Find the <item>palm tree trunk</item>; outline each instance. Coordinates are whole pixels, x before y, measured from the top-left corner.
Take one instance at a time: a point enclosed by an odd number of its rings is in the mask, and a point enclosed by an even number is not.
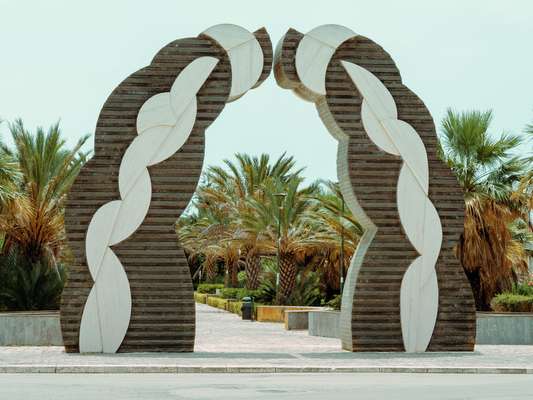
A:
[[[214,282],[214,281],[216,277],[216,257],[211,256],[213,255],[207,254],[204,263],[204,270],[206,278],[206,281],[210,283]]]
[[[239,258],[237,254],[232,251],[227,251],[225,261],[226,267],[225,286],[234,288],[238,286],[238,268]]]
[[[279,286],[277,294],[277,300],[278,304],[286,305],[294,289],[296,282],[297,272],[297,268],[296,264],[293,259],[292,255],[288,254],[281,254],[280,257],[279,273],[280,275],[279,282]]]
[[[255,249],[251,249],[246,256],[246,265],[245,269],[246,273],[246,288],[250,290],[254,290],[258,289],[259,285],[259,276],[261,271],[260,258],[257,254],[257,252]]]

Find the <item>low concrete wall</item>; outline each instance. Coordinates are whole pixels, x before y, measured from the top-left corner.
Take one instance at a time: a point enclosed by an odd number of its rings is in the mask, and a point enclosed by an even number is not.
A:
[[[533,313],[483,313],[477,312],[477,325],[476,344],[509,345],[533,345]],[[340,312],[334,311],[311,311],[309,314],[309,324],[308,328],[310,336],[319,336],[336,338],[340,337],[339,328]]]
[[[63,344],[59,319],[59,312],[44,311],[42,312],[8,312],[0,313],[0,346],[62,346]]]
[[[477,325],[476,344],[494,344],[533,345],[533,313],[489,313],[477,313]]]
[[[308,322],[309,318],[308,317],[309,311],[305,310],[285,310],[285,330],[308,330]]]
[[[313,336],[317,336],[335,338],[340,338],[340,311],[309,311],[309,318],[308,327],[309,335]]]
[[[319,307],[293,306],[256,306],[256,317],[257,321],[262,322],[277,322],[284,323],[285,319],[285,311],[290,310],[304,310],[308,311],[313,310],[320,310],[322,309]]]

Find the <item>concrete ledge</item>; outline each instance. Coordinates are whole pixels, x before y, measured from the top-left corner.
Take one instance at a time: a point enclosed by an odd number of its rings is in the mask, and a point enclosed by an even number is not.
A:
[[[0,313],[0,346],[62,346],[63,344],[59,319],[59,312],[55,311],[37,311],[35,312],[4,312]]]
[[[271,374],[280,373],[414,373],[465,374],[533,374],[533,368],[508,368],[480,367],[474,368],[454,367],[363,367],[357,366],[353,367],[325,366],[316,367],[304,366],[299,367],[294,366],[196,366],[178,365],[174,366],[168,365],[1,365],[0,373],[54,373],[58,374],[79,373],[104,374],[125,373],[175,373],[179,374],[192,373],[267,373]]]
[[[333,338],[340,338],[340,311],[310,311],[309,314],[309,335],[313,336],[317,336]]]
[[[308,317],[309,311],[305,310],[285,310],[285,316],[284,321],[286,330],[308,330]]]
[[[477,312],[477,323],[476,344],[492,344],[499,345],[503,344],[522,345],[533,345],[533,313],[511,313]]]

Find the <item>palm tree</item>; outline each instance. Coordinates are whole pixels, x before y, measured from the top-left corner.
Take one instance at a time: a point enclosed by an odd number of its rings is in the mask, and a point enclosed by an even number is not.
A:
[[[343,204],[344,200],[338,184],[330,181],[322,182],[326,189],[314,197],[316,201],[313,207],[309,210],[307,218],[314,232],[313,243],[321,250],[315,257],[314,268],[320,273],[325,291],[340,291],[340,285],[341,263],[344,268],[342,268],[343,277],[345,277],[353,254],[363,233],[363,228],[353,216],[349,208]],[[341,248],[341,236],[343,237]]]
[[[269,155],[263,154],[258,157],[251,157],[245,154],[236,154],[236,162],[224,160],[225,168],[214,166],[209,167],[206,172],[204,182],[197,191],[195,206],[197,210],[197,218],[195,223],[199,225],[200,231],[187,235],[186,223],[180,223],[179,235],[183,243],[190,249],[194,247],[205,255],[204,270],[211,270],[216,260],[224,260],[230,285],[236,285],[240,258],[244,257],[246,276],[246,285],[248,289],[257,289],[259,285],[260,267],[260,252],[256,245],[256,239],[254,235],[239,229],[239,223],[240,215],[247,212],[249,198],[261,199],[264,195],[264,183],[271,179],[277,179],[281,182],[286,182],[293,177],[298,176],[302,170],[294,170],[295,162],[293,157],[286,157],[284,153],[272,164]]]
[[[17,185],[21,177],[20,171],[16,162],[10,154],[5,150],[7,147],[2,141],[0,136],[0,216],[6,204],[11,200],[16,197],[17,191]],[[3,122],[0,119],[0,124]]]
[[[72,149],[67,149],[58,124],[52,125],[47,132],[39,128],[34,136],[25,127],[20,119],[9,125],[15,147],[14,151],[2,145],[2,152],[17,164],[22,175],[18,186],[19,196],[6,204],[6,210],[0,224],[0,230],[6,233],[5,244],[8,248],[15,246],[30,262],[35,263],[45,258],[51,260],[54,265],[64,242],[63,208],[67,192],[89,154],[79,151],[89,136],[83,136]]]
[[[277,304],[285,304],[290,297],[295,286],[298,272],[298,266],[310,255],[316,253],[317,247],[313,245],[313,230],[305,217],[313,202],[312,196],[317,195],[319,185],[315,183],[307,187],[299,188],[304,178],[294,177],[286,182],[275,178],[264,183],[264,197],[260,200],[253,198],[249,198],[247,212],[241,214],[243,229],[246,233],[254,237],[256,241],[256,247],[266,254],[275,254],[277,248],[278,234],[277,229],[279,224],[280,229],[279,246],[279,286],[277,294]],[[275,195],[282,192],[287,194],[283,197]]]
[[[502,133],[498,139],[488,133],[493,118],[492,111],[474,111],[458,113],[449,108],[441,126],[442,142],[441,155],[458,178],[459,183],[463,188],[466,206],[464,231],[457,249],[458,256],[466,272],[472,286],[478,309],[490,309],[490,301],[496,293],[508,288],[520,272],[522,262],[516,262],[522,257],[507,226],[518,216],[513,210],[511,197],[514,186],[527,166],[527,160],[512,156],[512,152],[519,146],[522,140],[517,136]]]

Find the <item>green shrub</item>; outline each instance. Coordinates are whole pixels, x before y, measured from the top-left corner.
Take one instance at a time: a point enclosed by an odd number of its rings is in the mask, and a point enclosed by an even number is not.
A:
[[[253,290],[249,290],[245,288],[223,288],[225,289],[221,289],[220,294],[222,298],[229,299],[233,299],[240,300],[245,297],[251,297],[255,298],[259,296],[259,291]]]
[[[62,264],[51,265],[47,260],[43,260],[33,263],[21,255],[14,249],[8,254],[0,257],[0,305],[9,310],[18,311],[41,310],[52,310],[59,309],[60,298],[64,285],[66,281],[67,273],[66,267]]]
[[[282,305],[305,306],[313,306],[320,305],[321,299],[318,273],[301,271],[297,276],[294,290],[287,302]],[[266,259],[262,264],[263,268],[262,281],[257,293],[255,300],[262,304],[275,304],[277,292],[276,281],[276,274],[278,270],[276,261],[271,259]]]
[[[521,284],[513,284],[512,288],[511,293],[519,295],[528,296],[533,296],[533,286],[528,283],[523,283]]]
[[[494,311],[503,312],[533,312],[533,295],[525,295],[517,294],[506,292],[507,293],[502,293],[494,297],[491,303],[491,305]]]
[[[230,301],[226,303],[227,309],[227,311],[242,316],[242,312],[241,310],[242,306],[242,302],[238,301]]]
[[[337,295],[332,299],[325,303],[325,305],[334,309],[335,310],[339,310],[341,309],[342,295],[338,294],[340,295]]]
[[[216,289],[223,289],[225,285],[221,284],[215,284],[203,283],[198,285],[197,290],[198,293],[212,294],[216,294]]]
[[[207,303],[207,299],[208,295],[203,293],[194,292],[194,297],[195,301],[199,303],[205,304]]]
[[[221,309],[226,310],[226,305],[228,301],[227,299],[223,299],[219,297],[209,296],[207,299],[207,305]]]

